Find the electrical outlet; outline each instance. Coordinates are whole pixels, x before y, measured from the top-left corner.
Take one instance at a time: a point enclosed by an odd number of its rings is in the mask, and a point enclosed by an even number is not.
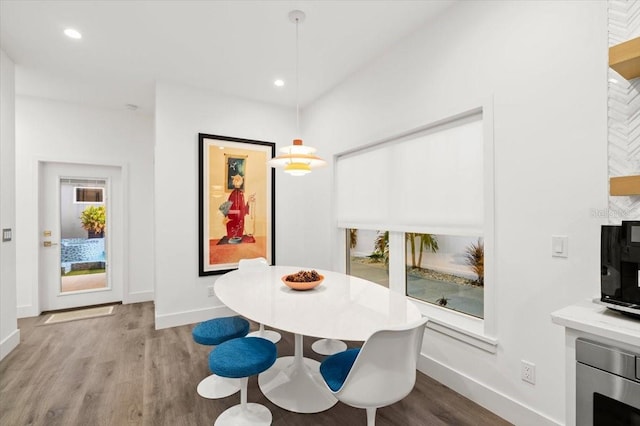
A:
[[[535,364],[532,363],[524,360],[522,360],[521,363],[521,378],[522,380],[532,384],[535,384]]]
[[[212,297],[215,296],[214,287],[215,286],[209,286],[208,289],[208,297]]]

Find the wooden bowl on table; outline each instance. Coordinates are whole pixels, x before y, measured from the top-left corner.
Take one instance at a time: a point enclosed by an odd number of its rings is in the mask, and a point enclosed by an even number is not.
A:
[[[281,279],[285,285],[294,290],[303,291],[312,289],[316,287],[322,283],[324,279],[324,276],[314,271],[301,271],[296,274],[289,274],[282,277]],[[314,276],[318,279],[310,281],[297,281],[289,280],[293,277],[302,273],[314,273]]]

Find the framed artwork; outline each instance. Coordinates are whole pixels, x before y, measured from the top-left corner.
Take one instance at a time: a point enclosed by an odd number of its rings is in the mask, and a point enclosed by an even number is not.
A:
[[[221,274],[237,268],[240,259],[246,258],[265,257],[270,264],[275,264],[275,170],[266,163],[275,156],[275,143],[199,133],[198,137],[199,151],[199,276]]]

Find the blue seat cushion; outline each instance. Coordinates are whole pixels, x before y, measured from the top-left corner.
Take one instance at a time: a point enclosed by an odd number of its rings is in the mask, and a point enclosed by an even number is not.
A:
[[[330,356],[323,361],[320,366],[320,372],[323,378],[329,387],[333,392],[337,392],[341,388],[349,373],[361,349],[350,349]]]
[[[277,357],[277,349],[274,343],[266,339],[255,337],[246,337],[242,338],[238,338],[227,341],[217,346],[211,352],[209,356],[209,365],[211,372],[221,377],[236,378],[248,377],[263,372],[273,365]]]
[[[250,325],[247,320],[238,316],[226,317],[212,319],[198,324],[192,331],[192,335],[195,342],[205,345],[218,345],[228,340],[240,337],[244,337],[248,334]]]

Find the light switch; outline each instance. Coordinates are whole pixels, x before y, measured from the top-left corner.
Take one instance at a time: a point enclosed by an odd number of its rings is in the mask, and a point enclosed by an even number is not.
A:
[[[552,257],[568,257],[568,236],[562,236],[552,235]]]
[[[2,240],[3,242],[7,242],[12,240],[12,229],[10,228],[4,228],[6,229],[2,229]]]

